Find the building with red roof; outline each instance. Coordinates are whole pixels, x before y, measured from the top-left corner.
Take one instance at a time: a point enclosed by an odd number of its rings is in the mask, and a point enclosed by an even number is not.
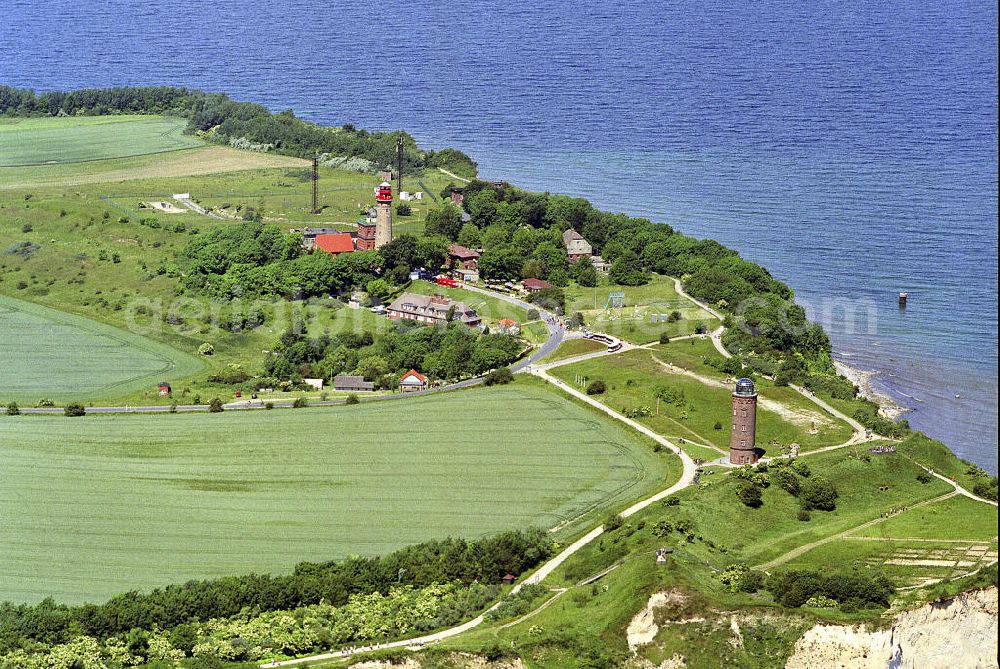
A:
[[[321,234],[316,236],[316,247],[328,253],[334,254],[349,253],[354,251],[354,242],[350,233],[334,233],[332,234]]]
[[[460,245],[453,244],[448,247],[449,263],[451,269],[455,269],[476,270],[480,253]]]
[[[546,289],[555,287],[553,285],[543,280],[535,278],[528,278],[523,281],[522,284],[525,290],[529,293],[534,293]]]
[[[413,392],[423,390],[427,388],[429,384],[427,378],[415,370],[411,369],[401,377],[399,384],[399,392]]]

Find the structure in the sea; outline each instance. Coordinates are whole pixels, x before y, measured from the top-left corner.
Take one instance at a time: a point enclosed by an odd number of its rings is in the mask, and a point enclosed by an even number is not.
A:
[[[756,463],[759,457],[755,447],[757,393],[753,382],[747,378],[741,378],[736,383],[735,389],[732,395],[732,428],[729,458],[730,463],[739,465]]]

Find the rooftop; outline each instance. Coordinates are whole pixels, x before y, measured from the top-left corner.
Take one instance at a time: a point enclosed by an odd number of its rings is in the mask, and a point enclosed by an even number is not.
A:
[[[335,254],[352,252],[354,249],[353,237],[348,233],[336,233],[332,234],[321,234],[316,236],[316,246],[326,252]]]

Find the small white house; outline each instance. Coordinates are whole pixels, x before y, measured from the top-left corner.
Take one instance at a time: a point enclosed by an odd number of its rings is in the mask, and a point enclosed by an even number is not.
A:
[[[323,388],[324,382],[322,378],[303,378],[303,383],[318,390],[322,390]]]
[[[172,195],[174,196],[172,197],[177,200],[186,200],[191,199],[190,193],[180,193]]]

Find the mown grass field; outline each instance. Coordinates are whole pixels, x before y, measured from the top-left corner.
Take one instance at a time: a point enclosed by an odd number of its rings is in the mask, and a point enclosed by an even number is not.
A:
[[[661,434],[676,441],[682,439],[689,443],[681,445],[694,457],[714,459],[727,452],[731,430],[731,388],[718,378],[708,377],[712,385],[660,364],[661,352],[676,349],[686,352],[691,345],[685,340],[650,350],[633,350],[621,354],[573,363],[553,369],[551,373],[570,384],[584,389],[592,380],[604,380],[608,392],[593,397],[617,411],[647,408],[652,415],[635,418]],[[851,436],[851,427],[830,416],[791,389],[760,384],[757,417],[757,445],[766,450],[769,456],[777,455],[793,442],[800,443],[802,452],[843,443]],[[683,401],[676,404],[657,402],[655,392],[658,387],[667,387],[683,393]],[[817,433],[810,434],[814,423]]]
[[[4,484],[0,492],[3,539],[0,543],[0,600],[36,601],[50,595],[63,602],[95,601],[122,591],[227,574],[287,571],[299,561],[339,559],[352,554],[374,555],[434,537],[476,537],[515,527],[563,525],[569,533],[608,505],[621,505],[676,479],[680,467],[669,454],[655,454],[617,426],[535,384],[517,385],[343,407],[211,414],[0,417],[0,443],[4,443]]]
[[[566,288],[566,312],[570,313],[578,311],[584,314],[587,325],[592,329],[610,334],[635,344],[646,344],[658,340],[662,332],[671,337],[694,334],[697,326],[702,324],[710,331],[719,327],[720,321],[677,292],[672,278],[655,274],[648,284],[641,286],[623,286],[610,284],[606,278],[602,278],[598,286],[589,288],[573,284]],[[620,309],[606,309],[609,292],[624,292],[624,307]],[[661,314],[666,315],[676,310],[682,315],[680,320],[668,323],[658,319]],[[652,323],[652,315],[657,314],[658,322]]]
[[[21,119],[17,122],[0,124],[0,167],[39,165],[54,163],[73,163],[137,155],[160,153],[199,146],[204,143],[195,137],[182,134],[187,122],[180,118],[149,116],[102,116],[96,117],[44,118]]]
[[[591,339],[575,338],[577,339],[565,339],[556,349],[556,350],[545,359],[546,363],[604,350],[607,350],[607,344]]]
[[[42,398],[61,400],[78,399],[95,400],[110,396],[120,396],[144,386],[154,386],[160,380],[173,380],[191,375],[203,366],[198,359],[168,346],[98,322],[0,295],[0,330],[3,334],[3,343],[0,347],[0,400],[33,404]]]
[[[858,532],[856,536],[905,539],[909,538],[955,540],[997,540],[997,508],[971,499],[964,496],[958,495],[935,503],[892,516],[884,522]]]

